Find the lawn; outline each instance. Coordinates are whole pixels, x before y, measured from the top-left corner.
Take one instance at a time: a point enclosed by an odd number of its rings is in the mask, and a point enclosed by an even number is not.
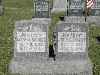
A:
[[[33,7],[32,3],[33,4],[32,0],[5,0],[4,3],[5,8],[5,12],[3,16],[0,16],[0,75],[12,75],[8,73],[8,65],[13,55],[13,48],[14,50],[13,46],[14,44],[13,39],[13,35],[14,25],[16,21],[24,19],[31,19],[33,14]],[[95,37],[99,35],[100,35],[100,27],[95,26],[91,26],[91,24],[89,28],[90,44],[89,51],[89,55],[92,61],[95,65],[94,70],[94,75],[100,75],[100,74],[97,73],[100,73],[100,44],[96,42],[96,38]],[[53,14],[52,17],[52,22],[50,27],[49,28],[49,40],[53,39],[52,38],[51,36],[52,34],[53,29],[54,31],[55,25],[59,20],[59,16],[62,15],[63,15],[63,13],[59,13],[57,14]]]

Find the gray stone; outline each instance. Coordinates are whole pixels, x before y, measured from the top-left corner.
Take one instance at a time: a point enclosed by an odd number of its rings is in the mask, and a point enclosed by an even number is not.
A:
[[[13,67],[13,71],[17,73],[20,72],[21,72],[21,75],[76,75],[74,74],[79,75],[92,75],[91,72],[88,71],[92,71],[91,67],[90,62],[89,62],[85,60],[83,61],[82,59],[81,61],[77,60],[76,61],[71,60],[69,61],[62,61],[58,62],[58,61],[53,62],[47,61],[43,63],[41,63],[37,62],[39,63],[35,62],[33,63],[25,61],[17,62],[15,60],[13,64],[17,66],[14,68]],[[28,67],[25,67],[26,66]]]
[[[51,12],[54,13],[65,11],[64,12],[67,10],[67,0],[52,0],[54,1],[53,4],[53,8]]]
[[[50,10],[51,6],[50,0],[33,0],[34,2],[34,10],[35,14],[34,17],[39,18],[44,18],[42,17],[46,18],[50,17],[50,12],[51,8]]]
[[[17,21],[15,25],[14,38],[14,56],[9,66],[9,69],[11,73],[25,73],[26,69],[25,71],[26,68],[27,70],[27,66],[30,66],[28,70],[27,71],[27,73],[30,73],[29,69],[30,70],[32,66],[33,65],[34,65],[33,69],[35,69],[36,64],[35,66],[34,63],[42,63],[48,59],[48,27],[50,23],[50,19],[45,18],[41,19],[35,18],[31,20],[27,20]],[[35,72],[34,70],[33,72]]]
[[[82,67],[85,67],[81,69],[81,71],[81,72],[85,72],[83,71],[90,73],[85,75],[92,75],[92,64],[88,56],[88,49],[89,45],[88,38],[89,38],[88,33],[88,23],[87,23],[83,20],[83,16],[82,18],[80,17],[74,17],[74,15],[72,19],[72,17],[66,17],[65,21],[61,21],[57,23],[56,31],[55,31],[57,34],[56,42],[56,46],[57,46],[55,50],[56,57],[56,61],[61,62],[59,61],[67,62],[65,61],[69,61],[69,62],[70,64],[70,60],[71,61],[73,61],[70,65],[69,63],[65,68],[63,69],[67,69],[66,67],[69,66],[70,68],[68,70],[72,69],[74,70],[69,72],[77,72],[79,73],[80,71],[79,70],[77,71],[75,70],[78,70],[74,68],[75,65],[77,66],[75,67],[79,69]],[[79,65],[79,63],[81,63],[80,67],[78,66],[77,65]],[[71,67],[71,65],[72,64],[74,64],[74,66]],[[76,62],[78,63],[75,64],[75,62]]]
[[[85,6],[84,7],[85,3],[83,0],[69,0],[69,10],[67,11],[69,11],[68,15],[71,16],[82,16],[83,14],[83,13]]]

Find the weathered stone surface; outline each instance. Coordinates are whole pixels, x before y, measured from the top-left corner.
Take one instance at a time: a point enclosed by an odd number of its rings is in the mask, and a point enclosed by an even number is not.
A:
[[[34,2],[34,10],[35,14],[34,17],[39,18],[44,18],[42,17],[46,18],[51,16],[50,15],[51,10],[50,12],[51,5],[50,0],[33,0]]]
[[[42,18],[44,19],[33,18],[35,19],[29,20],[17,21],[15,26],[14,37],[14,56],[9,66],[11,72],[16,73],[16,72],[18,73],[25,72],[24,68],[25,69],[26,68],[27,70],[27,67],[26,62],[30,67],[30,69],[26,71],[29,71],[30,70],[32,65],[36,66],[32,63],[40,63],[47,60],[48,58],[48,27],[50,23],[50,19],[45,18],[47,19]],[[20,69],[16,67],[19,66],[20,66],[21,69],[19,70]],[[25,64],[24,66],[23,68],[23,64]],[[35,69],[34,66],[33,68]]]
[[[56,32],[57,32],[57,49],[58,57],[63,56],[60,58],[65,59],[63,58],[68,59],[76,59],[74,58],[79,59],[77,58],[81,59],[85,59],[86,58],[86,54],[87,50],[86,52],[87,47],[85,46],[88,46],[86,40],[87,42],[87,37],[88,39],[87,35],[86,31],[87,32],[88,25],[83,21],[82,23],[83,18],[76,18],[78,17],[74,18],[76,17],[72,18],[71,17],[68,19],[68,16],[64,22],[59,22],[58,25]],[[66,21],[66,20],[68,20],[70,20],[68,21]],[[81,20],[78,20],[79,19]],[[69,56],[71,57],[68,57]]]
[[[55,46],[57,46],[55,50],[56,56],[56,61],[60,62],[61,61],[74,61],[70,64],[74,64],[77,60],[77,63],[74,65],[78,65],[79,63],[83,63],[79,66],[84,66],[84,69],[82,69],[83,71],[81,72],[84,72],[85,69],[88,69],[88,71],[90,74],[91,75],[92,75],[92,65],[91,63],[87,63],[86,65],[82,65],[86,63],[84,63],[84,61],[89,62],[90,62],[88,55],[88,46],[89,48],[88,37],[89,37],[88,34],[88,24],[85,22],[83,16],[82,18],[80,17],[76,17],[72,16],[74,17],[66,17],[65,21],[62,21],[57,24],[57,27],[55,32],[57,33],[57,37],[56,35],[57,39],[56,41],[57,45]],[[75,66],[71,67],[71,65],[69,65],[72,70],[74,67]],[[80,67],[78,67],[76,68],[80,69]],[[72,71],[70,72],[72,72],[76,71],[74,70]],[[87,66],[90,65],[91,65],[91,66]]]
[[[15,55],[14,53],[15,57],[19,56],[17,57],[22,56],[20,57],[25,56],[30,56],[28,57],[32,56],[36,57],[33,55],[40,54],[41,56],[41,53],[45,53],[43,54],[46,55],[45,52],[47,52],[48,46],[48,39],[47,35],[48,31],[48,26],[50,22],[49,23],[50,19],[47,23],[47,20],[45,21],[41,19],[40,19],[36,18],[38,19],[34,19],[31,21],[32,20],[28,21],[24,21],[16,22],[16,26],[14,27],[16,28],[14,32],[15,40],[14,38],[15,44],[15,53],[14,51]],[[22,46],[22,50],[20,50],[21,48]]]
[[[32,62],[26,61],[21,61],[19,62],[14,60],[13,64],[11,64],[17,66],[13,68],[12,72],[16,73],[20,72],[21,75],[71,75],[69,74],[73,75],[77,74],[78,75],[92,75],[92,70],[90,66],[91,66],[90,62],[85,60],[80,60],[82,61],[76,60],[72,60],[68,61],[64,60],[66,61],[59,61],[61,62],[55,61],[56,62],[52,61],[40,62],[36,62],[30,61]]]
[[[65,23],[85,23],[85,17],[83,16],[65,16]]]
[[[82,16],[83,14],[83,13],[85,6],[84,7],[85,3],[83,0],[69,0],[69,10],[67,11],[69,11],[68,15],[71,16]]]
[[[54,13],[55,11],[55,13],[64,11],[64,13],[67,9],[67,0],[54,0],[53,4],[53,8],[51,12]]]

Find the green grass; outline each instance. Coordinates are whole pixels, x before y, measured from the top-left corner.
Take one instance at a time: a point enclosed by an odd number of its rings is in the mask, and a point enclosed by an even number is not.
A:
[[[53,40],[52,34],[53,36],[52,32],[53,33],[58,21],[61,20],[59,18],[60,16],[64,16],[64,13],[62,12],[58,13],[54,14],[56,13],[52,14],[52,15],[51,19],[52,17],[51,24],[49,27],[49,32],[48,30],[49,34],[48,36],[49,38],[49,44],[50,44],[54,43],[50,40]]]
[[[33,4],[32,0],[5,0],[4,2],[5,10],[5,14],[2,16],[0,16],[0,75],[12,75],[8,73],[8,65],[13,55],[13,48],[14,50],[13,46],[14,48],[13,35],[14,25],[16,21],[24,19],[31,19],[33,14],[33,7],[32,2]],[[96,41],[96,37],[95,39],[96,36],[100,35],[100,27],[92,26],[90,26],[89,29],[90,31],[89,32],[90,40],[89,55],[92,61],[95,65],[94,72],[95,72],[94,75],[100,75],[100,43],[99,45]],[[59,16],[60,16],[65,14],[61,12],[61,13],[56,14],[52,14],[52,22],[49,28],[49,43],[52,44],[52,42],[50,41],[52,38],[52,32],[54,31],[56,24],[59,20]]]
[[[99,36],[100,36],[100,27],[98,26],[90,26],[89,28],[90,32],[89,30],[90,43],[89,52],[89,56],[91,59],[94,65],[95,65],[94,70],[94,75],[100,75],[100,43],[97,42],[96,37]]]
[[[13,37],[13,31],[15,22],[19,20],[26,19],[31,19],[33,14],[33,9],[32,11],[33,7],[32,4],[32,0],[5,0],[4,3],[5,9],[4,13],[5,12],[3,16],[0,16],[0,75],[12,75],[8,73],[8,65],[13,55],[13,48],[14,50],[13,46],[14,48],[13,44],[14,46]]]

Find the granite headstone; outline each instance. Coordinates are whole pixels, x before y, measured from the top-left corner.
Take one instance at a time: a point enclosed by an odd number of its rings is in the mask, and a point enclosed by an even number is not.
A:
[[[88,48],[89,46],[88,37],[89,39],[88,34],[88,24],[85,22],[84,17],[78,17],[72,16],[74,17],[70,16],[70,17],[67,16],[65,20],[66,21],[62,21],[58,22],[55,33],[56,38],[55,42],[56,40],[56,48],[55,46],[56,50],[55,48],[56,60],[58,62],[64,62],[64,64],[63,64],[65,67],[66,70],[64,70],[61,72],[66,71],[66,73],[72,73],[70,74],[74,75],[75,72],[76,74],[77,75],[92,75],[92,65],[90,59],[89,61],[88,52]],[[84,74],[79,73],[81,72]],[[65,63],[67,65],[64,65]]]
[[[14,56],[9,66],[11,73],[19,73],[23,74],[24,72],[24,74],[29,73],[27,74],[32,73],[33,73],[37,72],[37,70],[33,71],[35,69],[36,65],[37,64],[45,62],[48,58],[48,26],[50,22],[50,19],[45,19],[35,18],[31,20],[29,20],[17,21],[15,25],[14,36]],[[38,69],[39,71],[39,68]]]
[[[82,16],[84,11],[85,5],[85,1],[83,0],[68,0],[69,2],[68,10],[69,8],[68,13],[68,15],[71,16]]]
[[[43,17],[46,18],[50,17],[50,12],[51,8],[50,10],[51,5],[50,0],[33,0],[34,6],[34,13],[35,13],[34,17],[43,18]]]

